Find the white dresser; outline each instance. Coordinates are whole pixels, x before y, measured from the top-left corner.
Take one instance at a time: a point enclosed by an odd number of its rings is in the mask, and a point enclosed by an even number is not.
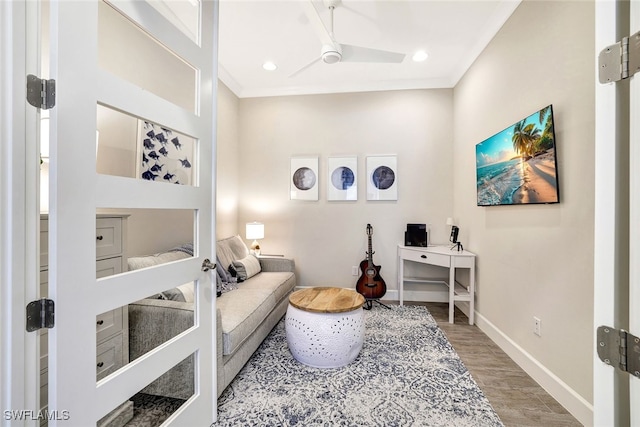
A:
[[[97,345],[96,380],[103,378],[128,363],[128,311],[126,307],[121,307],[96,317],[96,341]],[[126,239],[128,215],[98,214],[96,218],[96,277],[101,278],[127,271]],[[40,298],[48,298],[48,215],[42,214],[40,221]],[[38,332],[40,337],[40,410],[47,410],[48,394],[48,331],[44,329]],[[133,405],[129,400],[99,421],[97,427],[116,427],[124,425],[133,415]],[[44,419],[41,425],[47,424]]]

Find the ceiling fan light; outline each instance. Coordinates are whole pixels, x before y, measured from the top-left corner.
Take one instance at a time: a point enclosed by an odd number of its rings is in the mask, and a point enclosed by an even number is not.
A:
[[[414,62],[421,62],[425,61],[428,57],[429,56],[427,52],[420,50],[422,51],[419,51],[415,52],[412,58]]]
[[[333,64],[339,62],[340,62],[342,56],[339,52],[333,51],[329,51],[322,54],[322,61],[328,64]]]

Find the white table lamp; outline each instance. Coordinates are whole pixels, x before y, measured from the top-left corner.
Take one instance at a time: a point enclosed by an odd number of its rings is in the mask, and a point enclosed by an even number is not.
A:
[[[253,240],[251,247],[251,252],[256,255],[260,255],[260,247],[257,240],[264,238],[264,224],[257,222],[246,223],[246,236],[247,240]]]

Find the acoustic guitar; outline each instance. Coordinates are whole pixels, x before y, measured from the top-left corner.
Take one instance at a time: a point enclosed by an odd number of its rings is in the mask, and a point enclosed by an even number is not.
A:
[[[386,286],[385,282],[380,275],[381,266],[377,266],[373,263],[372,236],[372,226],[367,223],[368,247],[367,258],[360,263],[360,267],[362,274],[358,280],[356,287],[357,292],[363,295],[368,300],[376,300],[382,298],[386,292]]]

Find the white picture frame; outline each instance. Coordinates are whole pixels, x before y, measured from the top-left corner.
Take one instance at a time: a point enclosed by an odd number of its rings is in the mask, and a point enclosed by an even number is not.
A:
[[[297,200],[318,201],[318,196],[319,179],[318,170],[318,157],[291,157],[290,180],[290,200]]]
[[[358,195],[358,164],[356,156],[330,156],[327,161],[328,168],[327,183],[327,199],[330,201],[357,201]]]
[[[197,163],[196,154],[196,145],[194,139],[151,122],[138,119],[138,128],[136,174],[137,178],[151,181],[194,186]]]
[[[397,200],[398,194],[398,182],[397,159],[397,155],[382,155],[378,156],[368,156],[366,159],[367,195],[367,200],[377,201],[390,200]]]

